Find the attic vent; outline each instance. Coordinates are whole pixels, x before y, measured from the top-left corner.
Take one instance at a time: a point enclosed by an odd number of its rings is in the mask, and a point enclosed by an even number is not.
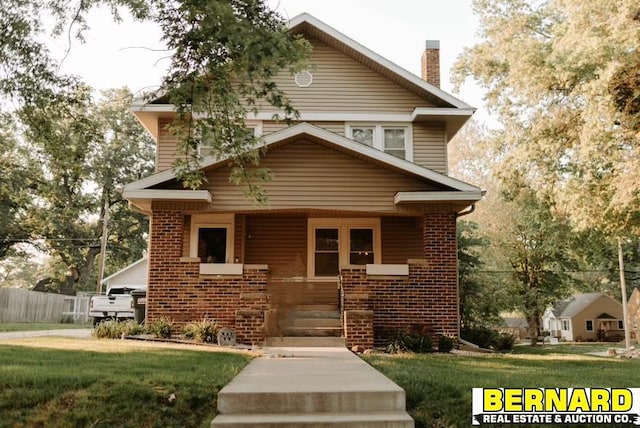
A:
[[[313,80],[313,75],[307,70],[296,73],[294,77],[295,83],[300,87],[308,87],[312,84]]]

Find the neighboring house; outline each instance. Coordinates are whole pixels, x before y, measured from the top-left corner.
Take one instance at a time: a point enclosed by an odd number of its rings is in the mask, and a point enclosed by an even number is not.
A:
[[[636,340],[637,343],[640,339],[640,289],[635,287],[628,301],[627,309],[628,319],[628,323],[630,330],[630,334],[631,338]]]
[[[103,279],[102,282],[106,287],[106,289],[116,286],[130,286],[133,288],[142,288],[147,286],[148,266],[148,261],[147,257],[144,257],[137,261],[115,273]]]
[[[383,58],[306,13],[290,21],[290,31],[305,36],[313,47],[310,71],[293,76],[283,72],[276,80],[300,112],[300,121],[289,128],[285,123],[273,121],[273,111],[263,111],[246,122],[265,138],[261,165],[273,171],[273,179],[263,185],[270,201],[263,207],[245,198],[242,188],[229,183],[229,159],[204,158],[202,168],[208,181],[198,190],[184,190],[171,169],[175,157],[176,139],[166,130],[176,110],[161,99],[132,105],[132,111],[157,142],[156,174],[125,186],[124,196],[132,207],[151,218],[147,320],[167,316],[180,324],[209,317],[234,330],[240,343],[263,343],[265,339],[283,336],[342,336],[348,345],[374,346],[374,334],[379,343],[391,332],[421,325],[440,335],[458,336],[458,310],[456,220],[483,196],[480,188],[447,176],[447,144],[474,112],[472,107],[439,89],[439,43],[429,41],[423,57],[423,80]]]
[[[543,330],[549,332],[552,337],[568,341],[618,341],[624,339],[624,332],[623,311],[621,303],[602,293],[588,293],[575,295],[567,299],[557,302],[546,310],[543,316]]]
[[[503,322],[503,326],[499,327],[498,330],[504,333],[508,333],[512,335],[518,339],[526,339],[530,338],[529,330],[529,326],[526,318],[520,315],[516,314],[509,314],[508,316],[504,315],[502,317]]]

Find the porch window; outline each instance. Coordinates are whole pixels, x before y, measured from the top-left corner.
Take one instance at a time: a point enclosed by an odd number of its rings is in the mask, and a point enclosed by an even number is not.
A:
[[[332,219],[308,219],[308,276],[319,278],[334,278],[338,276],[340,267],[349,264],[361,265],[381,263],[381,254],[380,219]]]
[[[569,331],[569,321],[564,319],[562,320],[561,321],[561,327],[562,331]]]
[[[585,327],[586,331],[590,332],[594,331],[593,322],[593,320],[586,320],[585,323]]]
[[[339,231],[337,228],[315,229],[315,272],[316,276],[337,276],[339,273]]]
[[[374,263],[374,253],[373,230],[369,228],[365,229],[353,228],[349,230],[350,248],[349,264],[357,265],[372,264]]]
[[[203,263],[225,263],[227,259],[226,246],[227,248],[227,228],[222,227],[212,228],[203,227],[198,229],[198,256]]]
[[[624,324],[623,320],[618,320],[618,330],[624,330]]]
[[[413,161],[413,148],[411,124],[395,124],[391,123],[385,124],[355,124],[345,124],[345,135],[353,140],[357,142],[377,149],[402,159]]]
[[[190,257],[199,257],[201,263],[216,264],[233,263],[233,241],[234,219],[233,215],[202,214],[202,215],[192,215],[190,237]]]

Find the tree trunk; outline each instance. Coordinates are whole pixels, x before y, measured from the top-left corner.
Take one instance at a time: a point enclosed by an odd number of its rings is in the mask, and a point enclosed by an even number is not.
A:
[[[88,289],[89,281],[91,276],[91,272],[94,266],[97,256],[100,252],[100,248],[91,247],[88,251],[85,259],[83,264],[78,269],[77,289],[83,290]]]
[[[529,328],[530,340],[530,345],[536,346],[538,339],[540,335],[540,325],[539,318],[536,313],[533,315],[527,315],[526,317]]]

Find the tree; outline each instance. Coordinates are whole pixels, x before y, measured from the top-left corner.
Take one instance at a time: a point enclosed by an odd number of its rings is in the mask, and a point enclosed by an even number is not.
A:
[[[505,307],[503,292],[495,287],[495,280],[486,276],[480,271],[484,264],[481,254],[486,250],[490,243],[486,237],[479,234],[479,225],[475,222],[460,220],[457,227],[458,255],[460,322],[463,329],[481,326],[486,327],[499,324],[500,313]]]
[[[0,12],[0,87],[0,92],[28,105],[41,92],[66,87],[65,76],[58,76],[56,63],[40,40],[46,30],[44,14],[48,13],[55,22],[51,31],[55,37],[65,32],[69,41],[73,34],[82,41],[87,25],[85,17],[92,8],[99,5],[109,6],[115,19],[119,19],[118,9],[125,6],[136,19],[152,20],[161,27],[171,59],[171,65],[159,94],[178,108],[178,114],[172,128],[178,138],[178,156],[174,168],[186,187],[198,188],[205,178],[199,169],[201,159],[198,149],[203,137],[212,148],[212,156],[227,156],[234,162],[230,180],[247,185],[247,193],[259,202],[265,202],[265,196],[256,182],[271,177],[267,170],[257,168],[260,153],[256,150],[258,139],[245,128],[244,121],[248,113],[257,110],[261,103],[273,108],[288,121],[296,116],[296,110],[274,82],[274,77],[282,71],[300,69],[311,47],[304,39],[289,34],[283,18],[268,8],[263,0],[84,0],[70,3],[62,0],[49,0],[43,4],[34,0],[8,0]]]
[[[554,206],[550,201],[540,199],[535,191],[525,185],[515,185],[515,182],[502,194],[510,210],[511,225],[504,237],[503,241],[498,243],[510,265],[513,272],[513,280],[508,285],[513,305],[524,313],[529,326],[531,344],[534,346],[540,334],[540,321],[546,307],[552,303],[567,296],[571,292],[576,280],[571,274],[576,265],[570,248],[571,236],[571,229],[567,220],[557,213]]]
[[[213,157],[229,157],[233,164],[231,180],[237,184],[246,184],[247,195],[264,204],[267,198],[256,181],[270,179],[269,171],[256,168],[259,162],[258,139],[245,126],[245,119],[250,111],[256,113],[263,102],[289,121],[297,115],[295,108],[274,82],[275,76],[283,70],[296,71],[303,66],[311,46],[303,39],[292,36],[287,30],[284,20],[259,0],[186,0],[180,1],[157,2],[155,18],[162,28],[166,44],[173,52],[169,73],[164,80],[162,89],[171,103],[177,107],[178,113],[172,129],[178,137],[178,149],[181,155],[176,160],[174,168],[186,187],[198,188],[205,178],[199,168],[201,159],[198,149],[204,139],[211,148]]]
[[[104,102],[97,105],[93,102],[90,89],[78,82],[71,82],[64,92],[50,92],[47,96],[42,95],[19,112],[25,127],[24,138],[30,145],[32,155],[31,162],[40,166],[41,181],[36,186],[35,208],[28,213],[27,224],[33,235],[43,241],[42,249],[52,256],[51,267],[64,266],[65,284],[54,281],[53,287],[71,289],[92,289],[96,258],[100,251],[99,242],[107,199],[112,207],[109,236],[113,267],[121,267],[139,258],[146,247],[145,238],[147,224],[143,215],[129,211],[116,189],[128,182],[151,173],[153,157],[153,143],[127,111],[132,95],[126,90],[109,91]]]
[[[37,179],[35,168],[27,160],[25,148],[19,143],[17,126],[10,116],[5,114],[0,116],[0,171],[2,171],[2,178],[0,182],[0,259],[20,252],[19,244],[29,242],[30,234],[24,223],[25,215],[32,206],[32,190]]]
[[[597,227],[613,234],[637,232],[640,183],[637,166],[639,157],[638,135],[631,120],[637,96],[628,88],[633,87],[635,56],[640,38],[637,1],[619,0],[604,3],[593,0],[476,0],[473,7],[480,19],[482,42],[464,51],[455,68],[458,84],[471,75],[487,89],[488,106],[497,114],[502,126],[497,143],[502,156],[499,168],[508,176],[511,171],[525,170],[525,181],[543,197],[552,197],[579,228]]]

